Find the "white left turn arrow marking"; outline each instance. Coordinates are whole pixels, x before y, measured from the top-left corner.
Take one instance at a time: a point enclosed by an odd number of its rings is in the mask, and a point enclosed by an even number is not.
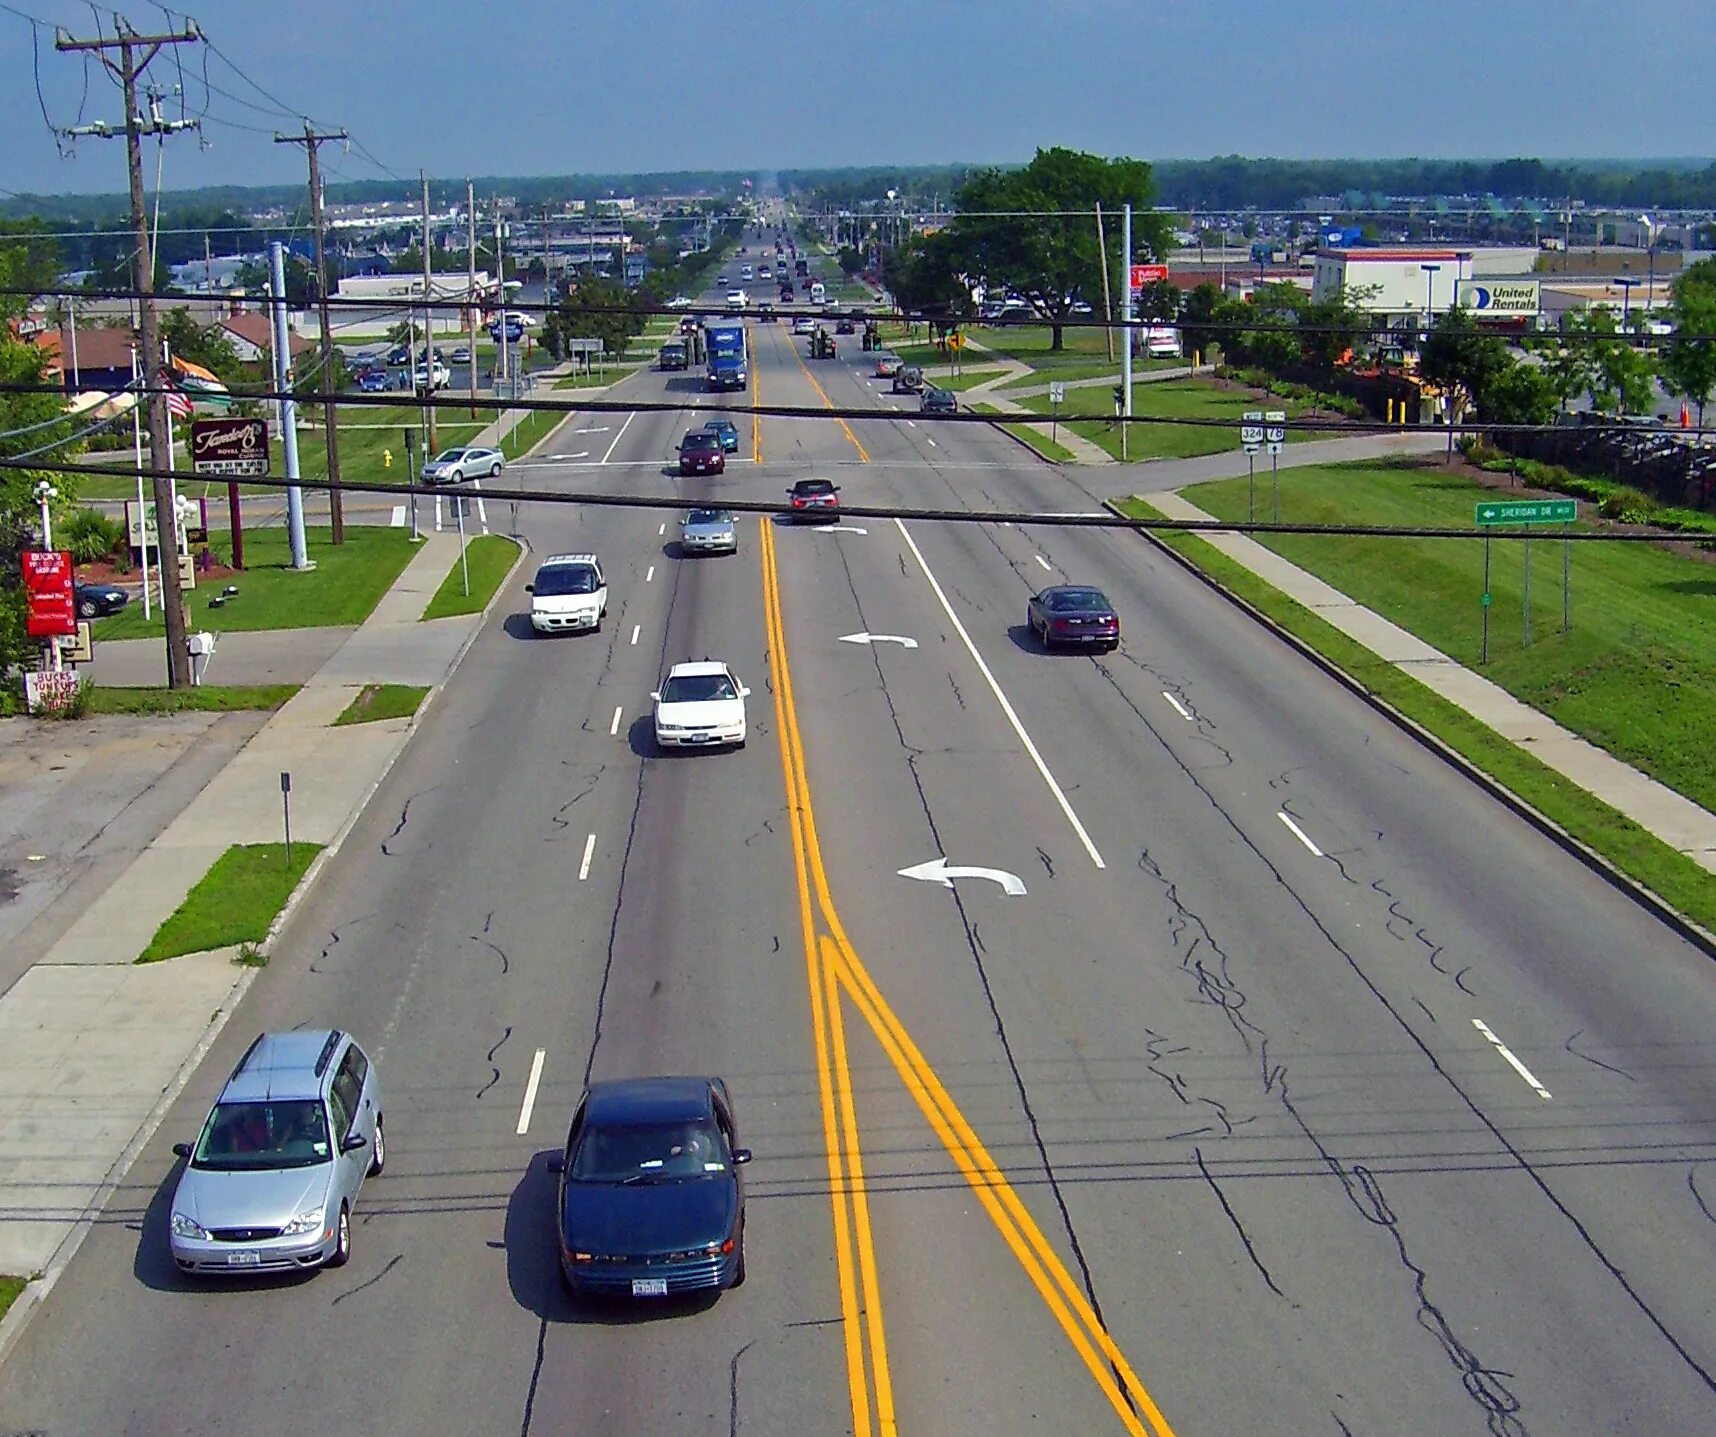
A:
[[[944,856],[897,871],[898,876],[939,883],[951,889],[955,878],[979,878],[999,883],[1007,896],[1024,896],[1027,892],[1025,884],[1018,876],[1003,870],[982,867],[949,865]]]
[[[857,644],[896,643],[907,649],[916,649],[919,643],[911,637],[860,632],[839,637],[838,641]]]
[[[818,525],[813,532],[828,533],[839,533],[843,532],[867,535],[867,528],[839,523]]]

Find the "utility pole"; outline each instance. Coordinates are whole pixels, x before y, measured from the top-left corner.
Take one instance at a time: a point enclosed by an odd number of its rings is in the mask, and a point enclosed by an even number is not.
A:
[[[302,136],[276,134],[273,141],[278,144],[302,144],[307,152],[321,339],[321,389],[330,394],[333,386],[333,343],[331,335],[324,247],[323,195],[318,153],[320,144],[333,140],[344,141],[348,139],[346,131],[317,132],[306,119]],[[339,546],[344,542],[343,512],[335,404],[330,398],[324,404],[324,418],[332,543]]]
[[[80,41],[62,30],[56,32],[56,51],[94,53],[122,86],[129,193],[136,244],[136,287],[140,296],[140,332],[153,466],[157,472],[152,482],[158,537],[162,553],[170,544],[176,553],[177,516],[174,511],[173,458],[168,439],[168,414],[160,336],[153,296],[154,260],[147,218],[140,145],[143,135],[164,135],[195,126],[196,121],[167,121],[152,110],[147,119],[138,108],[138,78],[163,47],[200,41],[203,37],[188,16],[184,30],[152,35],[139,34],[122,16],[114,16],[115,36]],[[184,599],[174,576],[171,600],[163,571],[162,597],[169,688],[190,687],[192,680]],[[73,128],[68,134],[115,138],[120,132],[104,123]]]
[[[477,300],[475,279],[476,267],[475,251],[476,237],[476,226],[474,204],[474,182],[467,180],[467,314],[469,334],[468,345],[470,356],[468,371],[472,417],[476,418],[477,398]]]
[[[434,391],[433,300],[430,248],[430,198],[426,172],[420,171],[422,186],[422,221],[423,289],[425,304],[425,398],[432,397]],[[427,447],[424,457],[426,461],[439,451],[436,410],[432,404],[426,404]]]

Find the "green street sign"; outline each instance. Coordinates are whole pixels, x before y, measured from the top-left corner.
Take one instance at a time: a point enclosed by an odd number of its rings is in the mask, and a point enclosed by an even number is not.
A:
[[[1577,518],[1577,500],[1539,500],[1524,501],[1479,502],[1475,509],[1475,523],[1480,526],[1505,526],[1570,523]]]

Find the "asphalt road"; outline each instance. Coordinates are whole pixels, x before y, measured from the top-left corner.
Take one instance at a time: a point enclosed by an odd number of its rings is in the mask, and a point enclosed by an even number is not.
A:
[[[594,549],[609,569],[611,617],[596,637],[531,640],[516,582],[253,991],[0,1375],[0,1431],[688,1433],[992,1432],[1706,1433],[1716,1426],[1716,1213],[1710,964],[1131,534],[850,520],[830,530],[746,520],[737,558],[680,560],[670,513],[522,506],[517,521],[536,553]],[[347,1025],[377,1052],[387,1095],[390,1170],[364,1191],[351,1266],[289,1284],[186,1287],[165,1258],[172,1141],[186,1137],[255,1030],[314,1023]],[[631,1312],[573,1309],[557,1291],[546,1167],[587,1076],[718,1071],[732,1083],[751,1166],[748,1285],[714,1304]],[[997,432],[916,420],[746,420],[725,479],[678,481],[667,468],[683,420],[667,414],[574,417],[517,477],[536,484],[689,497],[770,497],[807,472],[835,477],[849,502],[1087,509],[1091,497]],[[751,327],[757,385],[746,395],[705,396],[695,376],[642,373],[608,396],[891,407],[856,352],[812,364],[784,325]],[[646,694],[672,661],[724,657],[752,687],[750,745],[738,754],[655,757]],[[1107,588],[1128,634],[1115,656],[1043,655],[1022,627],[1027,594],[1064,576]],[[937,856],[1018,876],[1023,896],[979,876],[945,886],[896,874]],[[538,1049],[543,1080],[522,1136],[522,1097]]]

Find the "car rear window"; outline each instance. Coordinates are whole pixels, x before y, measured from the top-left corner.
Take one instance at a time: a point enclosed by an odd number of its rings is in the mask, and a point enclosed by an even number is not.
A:
[[[828,494],[833,492],[832,481],[820,480],[815,481],[800,481],[795,486],[795,492],[804,496],[810,496]]]
[[[1105,598],[1099,591],[1084,589],[1074,590],[1063,590],[1051,595],[1048,606],[1055,612],[1079,612],[1106,611],[1110,607]]]

